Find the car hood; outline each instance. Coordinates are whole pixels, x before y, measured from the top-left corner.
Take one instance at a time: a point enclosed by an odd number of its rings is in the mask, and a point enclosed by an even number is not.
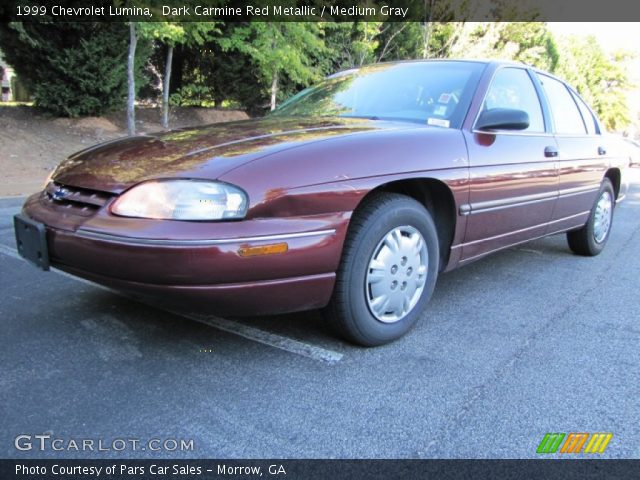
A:
[[[225,173],[246,163],[281,151],[336,137],[380,130],[412,128],[405,123],[373,121],[353,118],[279,118],[267,118],[181,129],[160,133],[121,139],[101,144],[76,153],[60,164],[52,177],[57,182],[66,185],[113,193],[119,193],[142,181],[164,178],[197,178],[216,179]]]

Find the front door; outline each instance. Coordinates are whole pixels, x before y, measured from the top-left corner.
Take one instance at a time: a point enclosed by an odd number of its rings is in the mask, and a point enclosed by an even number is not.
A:
[[[505,67],[497,70],[485,96],[482,109],[507,108],[526,111],[529,116],[529,126],[526,130],[481,132],[474,130],[464,132],[469,153],[470,171],[470,193],[468,205],[463,205],[460,213],[468,216],[465,238],[462,251],[462,261],[468,261],[497,249],[544,235],[552,215],[558,192],[558,179],[556,165],[557,145],[554,137],[545,126],[543,111],[536,89],[528,71],[524,68]]]

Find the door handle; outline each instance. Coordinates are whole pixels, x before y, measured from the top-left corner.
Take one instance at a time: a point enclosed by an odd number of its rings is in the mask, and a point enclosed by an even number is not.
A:
[[[554,146],[547,146],[546,148],[545,146],[544,153],[545,157],[557,157],[559,153],[557,148]]]
[[[605,148],[601,146],[599,146],[598,149],[598,155],[606,155],[607,152]]]

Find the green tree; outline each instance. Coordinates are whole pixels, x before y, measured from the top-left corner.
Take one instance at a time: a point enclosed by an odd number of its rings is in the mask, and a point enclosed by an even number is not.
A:
[[[477,58],[492,58],[518,61],[547,70],[554,70],[559,60],[559,52],[555,39],[545,23],[539,22],[504,22],[500,23],[490,22],[481,23],[477,22],[471,22],[463,25],[459,32],[455,43],[450,49],[448,54],[456,57]]]
[[[495,45],[495,49],[514,60],[546,70],[554,71],[559,59],[559,53],[555,39],[545,23],[539,22],[507,22],[500,28],[498,40]]]
[[[217,40],[224,51],[234,50],[249,55],[260,77],[269,83],[270,105],[272,110],[276,107],[280,83],[283,76],[298,84],[306,86],[320,77],[320,70],[318,66],[318,59],[324,48],[321,27],[315,23],[289,22],[256,22],[237,26],[228,35]]]
[[[181,44],[196,47],[200,47],[209,39],[211,34],[218,31],[217,26],[219,22],[141,22],[139,25],[140,34],[145,37],[159,41],[166,46],[165,68],[162,80],[162,126],[167,129],[169,125],[169,98],[174,46]]]
[[[585,37],[570,36],[560,39],[561,53],[560,61],[555,73],[564,79],[575,88],[591,106],[608,130],[622,130],[631,123],[631,117],[627,101],[626,94],[632,87],[629,80],[626,67],[627,61],[631,59],[630,53],[618,52],[609,57],[593,36]]]
[[[379,47],[379,40],[383,27],[383,22],[359,22],[349,22],[323,23],[325,48],[323,57],[321,61],[322,68],[325,73],[333,73],[338,70],[356,67],[375,62],[379,60],[376,53]]]
[[[332,73],[343,69],[352,67],[354,64],[351,48],[352,40],[353,22],[327,22],[321,24],[324,34],[325,53],[320,59],[320,65],[324,74]]]
[[[424,12],[424,21],[421,25],[422,46],[420,57],[424,59],[438,57],[446,56],[445,49],[449,46],[452,39],[455,38],[455,29],[452,29],[450,24],[457,17],[463,17],[468,10],[468,2],[465,0],[454,2],[450,0],[423,0]],[[434,54],[434,46],[436,49]]]
[[[384,22],[367,22],[354,22],[352,32],[351,45],[352,65],[357,67],[376,62],[377,60],[375,53],[379,45],[379,36]]]
[[[450,50],[457,40],[461,31],[463,24],[459,22],[430,22],[426,23],[410,22],[387,22],[381,32],[379,39],[379,46],[377,51],[378,61],[382,61],[423,58],[446,58],[450,56]]]
[[[0,23],[0,41],[6,61],[12,66],[33,95],[35,104],[57,116],[71,116],[99,115],[124,105],[127,93],[126,58],[128,25],[120,23],[100,23],[96,22],[60,23],[31,22],[27,23]],[[144,82],[142,73],[143,61],[136,59],[133,72]],[[142,50],[148,49],[145,44]]]

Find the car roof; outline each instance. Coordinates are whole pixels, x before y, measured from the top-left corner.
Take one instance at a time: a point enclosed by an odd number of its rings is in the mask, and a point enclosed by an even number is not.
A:
[[[517,66],[521,68],[531,68],[542,73],[549,74],[541,70],[538,70],[531,66],[521,62],[508,60],[484,59],[444,58],[440,58],[436,59],[419,59],[397,60],[373,63],[356,66],[340,70],[328,76],[327,78],[335,78],[358,71],[362,69],[374,68],[380,65],[399,65],[408,64],[431,63],[471,63],[482,64],[496,68],[500,66]]]
[[[332,78],[341,76],[345,74],[355,72],[361,69],[372,68],[379,65],[397,65],[423,63],[477,63],[496,68],[500,67],[509,66],[524,68],[529,69],[537,73],[543,74],[561,82],[569,87],[577,93],[575,89],[568,84],[565,80],[549,72],[519,61],[499,59],[481,59],[449,58],[440,58],[436,59],[419,59],[399,60],[366,64],[359,67],[353,67],[338,71],[326,78]]]
[[[482,58],[478,59],[452,58],[438,58],[436,59],[419,59],[397,60],[373,63],[363,65],[359,67],[352,67],[344,70],[356,70],[362,68],[373,67],[377,65],[384,65],[426,63],[478,63],[488,65],[493,65],[497,66],[504,65],[516,66],[534,68],[521,62],[509,60],[487,59]]]

